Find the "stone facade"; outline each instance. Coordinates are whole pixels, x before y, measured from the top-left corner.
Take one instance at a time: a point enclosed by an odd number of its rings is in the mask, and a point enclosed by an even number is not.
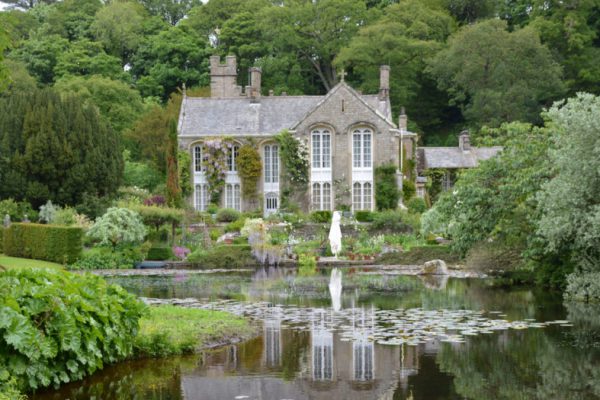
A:
[[[325,96],[273,96],[270,90],[268,96],[261,96],[261,72],[259,68],[250,68],[251,83],[243,89],[236,85],[236,63],[234,57],[228,56],[224,65],[216,55],[210,58],[211,74],[211,98],[191,98],[184,95],[178,126],[180,148],[191,152],[195,193],[190,202],[199,210],[205,209],[210,190],[200,164],[194,160],[201,155],[206,141],[227,137],[239,146],[251,142],[261,154],[264,172],[259,184],[260,204],[241,199],[241,181],[234,168],[227,173],[226,184],[220,206],[231,207],[246,211],[262,208],[266,214],[278,210],[281,200],[282,182],[285,178],[274,136],[286,129],[307,146],[310,156],[310,181],[305,194],[296,199],[304,211],[348,208],[355,210],[373,210],[375,206],[374,169],[380,165],[390,163],[398,167],[398,185],[402,186],[400,141],[404,142],[406,158],[411,158],[415,148],[416,135],[406,130],[406,116],[401,114],[398,126],[393,122],[389,97],[389,66],[381,66],[380,92],[375,95],[362,95],[342,81]]]

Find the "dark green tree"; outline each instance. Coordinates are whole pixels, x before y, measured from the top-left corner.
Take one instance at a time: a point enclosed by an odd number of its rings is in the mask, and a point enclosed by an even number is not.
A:
[[[201,0],[138,0],[152,15],[159,16],[172,25],[176,25],[188,13],[192,7],[202,4]]]
[[[100,75],[109,78],[127,81],[131,79],[130,75],[123,71],[120,58],[106,53],[100,43],[85,39],[76,42],[72,42],[66,49],[57,56],[57,61],[54,70],[54,79],[57,80],[66,76],[80,76]]]
[[[171,119],[169,122],[169,140],[167,156],[167,180],[166,184],[167,190],[167,204],[171,207],[178,208],[182,206],[182,191],[179,182],[178,155],[177,134],[177,127],[175,119]]]
[[[11,52],[10,57],[16,59],[25,63],[30,74],[36,78],[41,84],[48,84],[54,82],[54,72],[58,59],[67,49],[69,45],[67,40],[57,35],[50,35],[48,36],[36,36],[24,42],[23,46]]]

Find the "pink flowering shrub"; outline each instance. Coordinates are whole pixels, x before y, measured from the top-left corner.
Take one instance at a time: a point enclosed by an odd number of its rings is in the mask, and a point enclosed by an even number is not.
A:
[[[184,261],[191,252],[191,250],[185,247],[179,246],[174,246],[172,249],[173,253],[177,258]]]

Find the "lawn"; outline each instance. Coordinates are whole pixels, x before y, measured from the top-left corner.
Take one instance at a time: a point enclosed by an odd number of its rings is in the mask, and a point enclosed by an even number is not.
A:
[[[64,267],[62,265],[55,263],[46,261],[14,257],[10,257],[0,253],[0,266],[6,269],[21,268],[31,267],[32,268],[42,268],[61,269]]]
[[[225,312],[196,309],[167,305],[149,307],[149,313],[140,320],[140,329],[134,345],[136,355],[140,357],[150,356],[155,357],[188,353],[192,353],[200,349],[220,344],[227,344],[233,341],[248,338],[254,333],[254,329],[246,319]]]

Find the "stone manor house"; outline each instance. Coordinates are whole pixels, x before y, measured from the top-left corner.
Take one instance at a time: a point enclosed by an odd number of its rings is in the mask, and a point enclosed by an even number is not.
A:
[[[325,95],[313,96],[289,96],[284,93],[275,97],[271,90],[267,96],[261,95],[261,69],[250,67],[250,85],[243,88],[237,85],[237,65],[235,56],[227,56],[223,65],[219,56],[212,56],[210,60],[211,98],[195,98],[184,95],[178,123],[179,147],[189,151],[192,157],[192,174],[194,193],[190,200],[197,211],[205,210],[210,201],[210,189],[202,162],[205,141],[227,137],[235,143],[228,151],[225,184],[220,206],[245,211],[253,210],[257,206],[242,198],[241,181],[237,169],[236,160],[240,146],[249,141],[257,146],[262,159],[263,171],[258,190],[265,215],[276,212],[280,207],[283,174],[278,145],[274,137],[286,129],[309,149],[310,179],[305,195],[297,200],[304,211],[338,209],[342,204],[354,210],[373,210],[375,206],[374,168],[380,165],[392,163],[398,167],[396,181],[401,189],[402,183],[402,164],[420,153],[419,170],[445,164],[440,158],[451,156],[450,168],[474,167],[480,159],[491,157],[496,151],[481,151],[468,147],[468,137],[461,137],[461,148],[448,148],[435,151],[416,149],[417,134],[407,131],[407,117],[402,113],[397,124],[393,121],[389,96],[389,66],[380,66],[380,88],[378,94],[364,95],[351,88],[343,79]],[[424,196],[424,179],[416,178],[418,195]],[[401,152],[401,144],[406,151]]]

